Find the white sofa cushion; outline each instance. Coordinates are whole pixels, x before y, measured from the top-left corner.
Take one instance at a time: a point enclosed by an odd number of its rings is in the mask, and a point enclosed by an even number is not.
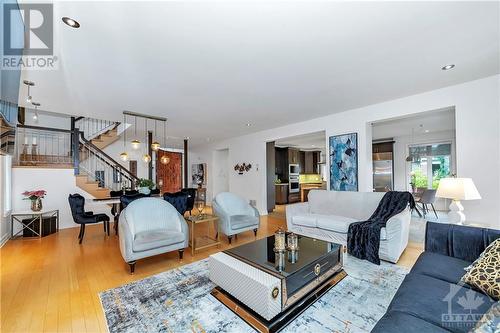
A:
[[[307,214],[303,215],[297,215],[292,217],[292,223],[296,225],[299,225],[311,227],[317,227],[317,215],[315,214]]]
[[[341,216],[335,215],[319,215],[317,218],[317,227],[327,230],[342,233],[347,233],[350,224],[359,220],[348,217]]]
[[[346,192],[317,190],[311,190],[308,195],[309,204],[310,208],[310,212],[314,214],[343,216],[355,219],[359,221],[367,220],[373,213],[376,209],[381,199],[385,193],[377,192]]]

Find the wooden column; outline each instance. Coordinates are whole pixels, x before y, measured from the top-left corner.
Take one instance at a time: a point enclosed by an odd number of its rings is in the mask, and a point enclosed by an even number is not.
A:
[[[148,140],[147,145],[148,145],[147,149],[148,153],[151,158],[151,160],[148,164],[148,179],[152,181],[156,182],[156,178],[154,181],[153,178],[153,155],[152,157],[153,151],[151,145],[153,141],[153,133],[150,131],[148,131]]]
[[[184,165],[183,169],[184,173],[184,183],[183,185],[185,188],[188,187],[188,139],[184,139]]]

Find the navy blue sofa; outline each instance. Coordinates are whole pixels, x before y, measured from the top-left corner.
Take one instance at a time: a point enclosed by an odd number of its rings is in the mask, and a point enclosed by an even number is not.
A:
[[[492,305],[496,301],[477,290],[473,290],[470,286],[459,282],[461,278],[465,273],[464,268],[472,263],[492,241],[500,237],[500,230],[428,222],[426,228],[425,251],[421,254],[410,272],[406,277],[391,302],[386,313],[376,325],[372,332],[389,333],[404,332],[409,333],[436,332],[469,332],[481,317]]]

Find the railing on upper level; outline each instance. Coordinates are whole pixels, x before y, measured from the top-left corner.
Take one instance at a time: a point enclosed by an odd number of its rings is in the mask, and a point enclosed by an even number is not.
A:
[[[108,131],[116,127],[120,123],[107,120],[96,119],[92,118],[84,117],[79,117],[75,119],[75,123],[74,127],[79,129],[80,131],[84,133],[84,139],[91,140]]]
[[[73,162],[71,144],[71,131],[67,130],[25,125],[18,125],[16,133],[16,144],[14,160],[14,165],[23,166],[47,166],[47,167],[59,165],[71,166]]]
[[[14,165],[21,166],[63,167],[73,167],[75,175],[85,175],[92,180],[97,181],[100,187],[115,190],[126,188],[135,189],[139,179],[118,162],[94,145],[84,137],[84,133],[77,128],[70,130],[24,125],[19,125],[16,134],[16,147]]]

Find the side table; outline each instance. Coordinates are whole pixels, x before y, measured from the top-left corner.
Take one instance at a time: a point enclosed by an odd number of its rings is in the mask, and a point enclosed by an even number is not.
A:
[[[219,225],[219,220],[217,216],[208,214],[200,214],[187,217],[185,219],[189,226],[190,234],[189,240],[189,244],[191,248],[191,253],[194,257],[195,252],[209,247],[216,246],[220,246],[220,240],[219,236],[220,232]],[[203,223],[212,223],[216,223],[215,233],[215,237],[211,237],[207,235],[200,237],[196,237],[195,234],[196,225],[199,225]]]
[[[20,211],[13,211],[11,214],[11,238],[13,238],[22,232],[26,229],[28,229],[35,234],[40,238],[42,237],[42,230],[43,218],[56,217],[56,232],[59,228],[59,210],[55,209],[42,209],[41,211],[35,212],[30,210]],[[14,234],[14,221],[22,225],[21,230],[20,230]],[[23,217],[27,217],[31,220],[27,223],[23,223]],[[36,231],[34,226],[38,221],[39,227],[38,232]]]

